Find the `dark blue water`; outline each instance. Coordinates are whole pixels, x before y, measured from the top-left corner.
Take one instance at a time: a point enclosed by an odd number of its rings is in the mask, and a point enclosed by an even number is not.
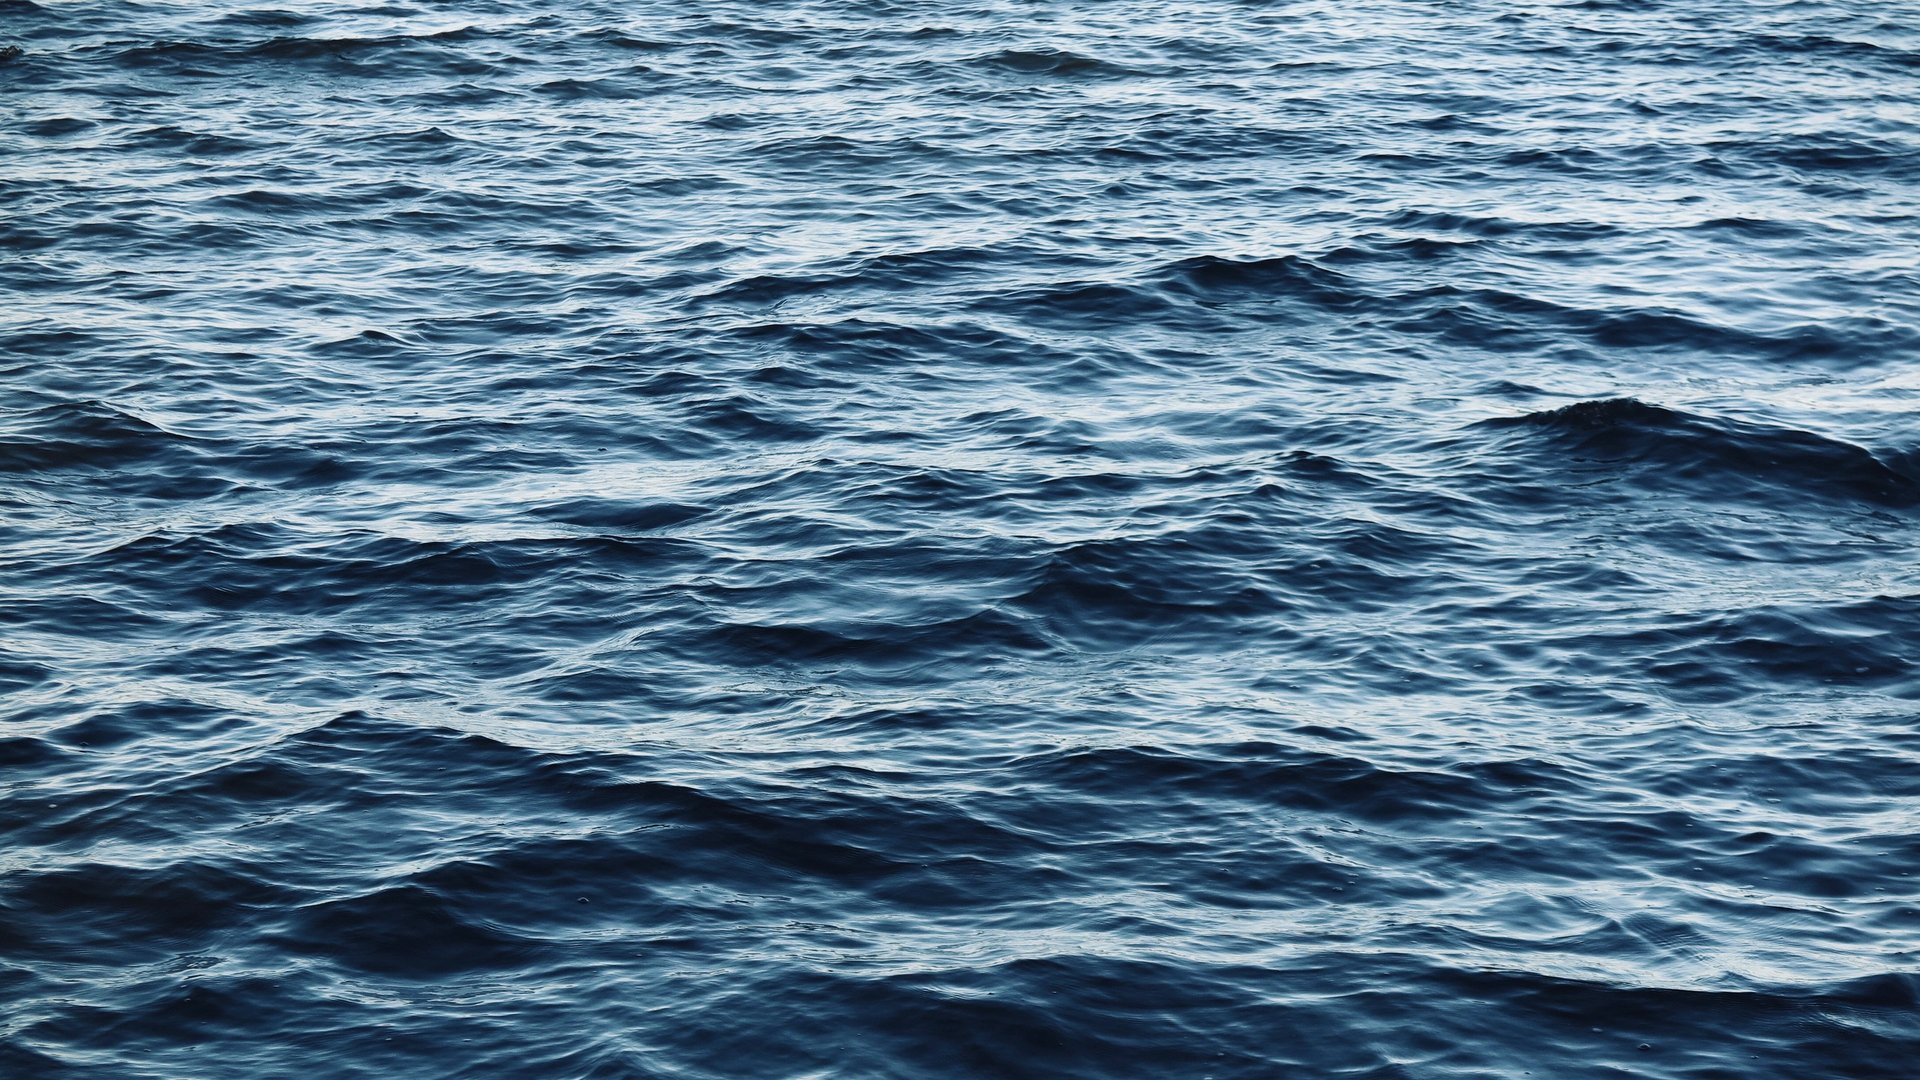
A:
[[[1910,2],[760,2],[1,2],[0,197],[0,1075],[24,1078],[1887,1077],[1920,1076],[1920,13]]]

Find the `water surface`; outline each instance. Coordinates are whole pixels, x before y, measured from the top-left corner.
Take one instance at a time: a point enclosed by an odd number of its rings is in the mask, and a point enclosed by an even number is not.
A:
[[[1,1],[0,229],[0,1072],[20,1078],[1461,1077],[1912,1077],[1920,1052],[1920,572],[1920,13],[1909,3],[1064,2],[244,4]]]

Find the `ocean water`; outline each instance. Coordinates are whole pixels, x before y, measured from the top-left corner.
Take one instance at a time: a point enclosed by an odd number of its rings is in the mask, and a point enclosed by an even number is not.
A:
[[[372,3],[1,2],[0,165],[0,1073],[11,1078],[1695,1078],[1920,1077],[1920,8],[1909,2],[1088,0]]]

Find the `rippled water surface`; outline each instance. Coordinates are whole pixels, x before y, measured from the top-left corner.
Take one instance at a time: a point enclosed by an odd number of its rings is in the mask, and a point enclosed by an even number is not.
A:
[[[1914,1077],[1920,1064],[1920,7],[1884,2],[754,2],[1,2],[0,173],[0,1073],[17,1078]]]

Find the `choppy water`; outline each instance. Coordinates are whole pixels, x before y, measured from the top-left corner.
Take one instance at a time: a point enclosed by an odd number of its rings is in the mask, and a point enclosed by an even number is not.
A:
[[[4,0],[0,73],[0,684],[0,1071],[11,1077],[1910,1077],[1920,1073],[1920,424],[1920,10],[1905,2],[1272,3],[717,3],[207,4]]]

